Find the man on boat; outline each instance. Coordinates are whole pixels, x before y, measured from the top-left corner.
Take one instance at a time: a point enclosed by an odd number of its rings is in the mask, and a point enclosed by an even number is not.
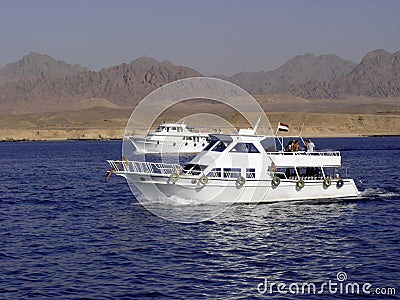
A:
[[[313,143],[311,138],[308,138],[308,142],[306,144],[306,152],[309,153],[314,152],[315,146],[315,144]]]

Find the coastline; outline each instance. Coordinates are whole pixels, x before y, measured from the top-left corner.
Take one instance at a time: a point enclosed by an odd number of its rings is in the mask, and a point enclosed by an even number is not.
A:
[[[124,134],[126,124],[129,118],[129,110],[117,117],[110,111],[112,118],[106,119],[103,109],[101,114],[95,114],[92,119],[77,120],[80,112],[72,113],[69,119],[64,113],[46,113],[46,118],[41,114],[36,114],[13,116],[13,122],[7,122],[7,117],[0,122],[0,141],[6,142],[19,141],[55,141],[78,140],[121,140]],[[279,136],[298,136],[300,132],[303,137],[325,138],[344,137],[400,136],[400,115],[394,114],[389,115],[379,114],[354,114],[291,112],[273,112],[267,114],[274,132],[278,122],[283,121],[291,126],[289,132],[280,132]],[[242,122],[229,118],[236,127],[248,127]],[[53,116],[59,114],[64,116],[62,122]],[[172,115],[166,119],[174,119]],[[138,135],[146,133],[138,131]],[[181,119],[177,115],[176,120]]]

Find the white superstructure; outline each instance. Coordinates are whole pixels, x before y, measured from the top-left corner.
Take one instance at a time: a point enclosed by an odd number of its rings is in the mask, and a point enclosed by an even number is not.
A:
[[[347,170],[340,170],[341,164],[341,154],[337,151],[315,152],[314,153],[275,151],[275,137],[258,136],[251,130],[240,130],[238,135],[212,134],[210,143],[195,157],[185,165],[129,161],[108,161],[111,166],[113,173],[124,177],[135,185],[147,199],[160,199],[160,197],[176,197],[204,203],[220,204],[225,203],[253,203],[313,199],[352,197],[357,197],[359,193],[353,179],[347,178]]]
[[[141,153],[198,153],[208,144],[208,134],[197,132],[183,123],[164,123],[159,125],[155,131],[147,134],[144,138],[132,136],[124,136],[133,143],[136,152]]]

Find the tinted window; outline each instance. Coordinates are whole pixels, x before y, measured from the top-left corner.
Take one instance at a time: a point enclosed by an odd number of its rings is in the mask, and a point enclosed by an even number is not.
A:
[[[249,143],[243,143],[239,142],[232,148],[231,152],[246,153],[259,153],[258,149],[253,145],[255,144]]]
[[[213,140],[215,141],[211,141],[203,150],[203,151],[207,151],[211,149],[218,141],[219,140]],[[189,139],[191,139],[190,137]]]
[[[229,144],[229,143],[224,142],[220,141],[219,141],[217,145],[211,150],[213,151],[222,152],[226,149]]]

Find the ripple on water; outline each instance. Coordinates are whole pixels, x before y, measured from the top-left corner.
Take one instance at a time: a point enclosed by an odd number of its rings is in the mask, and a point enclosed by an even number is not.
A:
[[[286,203],[263,204],[255,206],[235,205],[210,220],[194,224],[178,224],[161,219],[146,210],[134,200],[125,181],[113,176],[107,183],[103,180],[107,166],[104,160],[119,156],[121,142],[78,142],[14,143],[0,144],[6,176],[0,177],[0,298],[11,299],[54,298],[131,299],[162,298],[185,299],[207,299],[211,298],[250,299],[258,296],[257,287],[264,277],[274,283],[309,282],[321,283],[335,278],[339,271],[346,272],[350,282],[370,282],[373,286],[398,287],[400,253],[399,208],[398,165],[390,162],[397,162],[400,150],[389,145],[399,145],[399,138],[361,140],[338,139],[316,140],[320,148],[336,144],[345,149],[342,160],[351,167],[351,173],[362,191],[362,197],[357,200],[306,201]],[[393,176],[389,179],[377,176],[370,166],[377,152],[382,152],[381,168]],[[182,214],[211,210],[209,206],[173,206],[164,204],[166,208]],[[369,144],[375,149],[379,143],[386,150],[367,150]],[[362,153],[351,144],[355,142],[364,146]],[[307,298],[318,298],[307,294]]]

